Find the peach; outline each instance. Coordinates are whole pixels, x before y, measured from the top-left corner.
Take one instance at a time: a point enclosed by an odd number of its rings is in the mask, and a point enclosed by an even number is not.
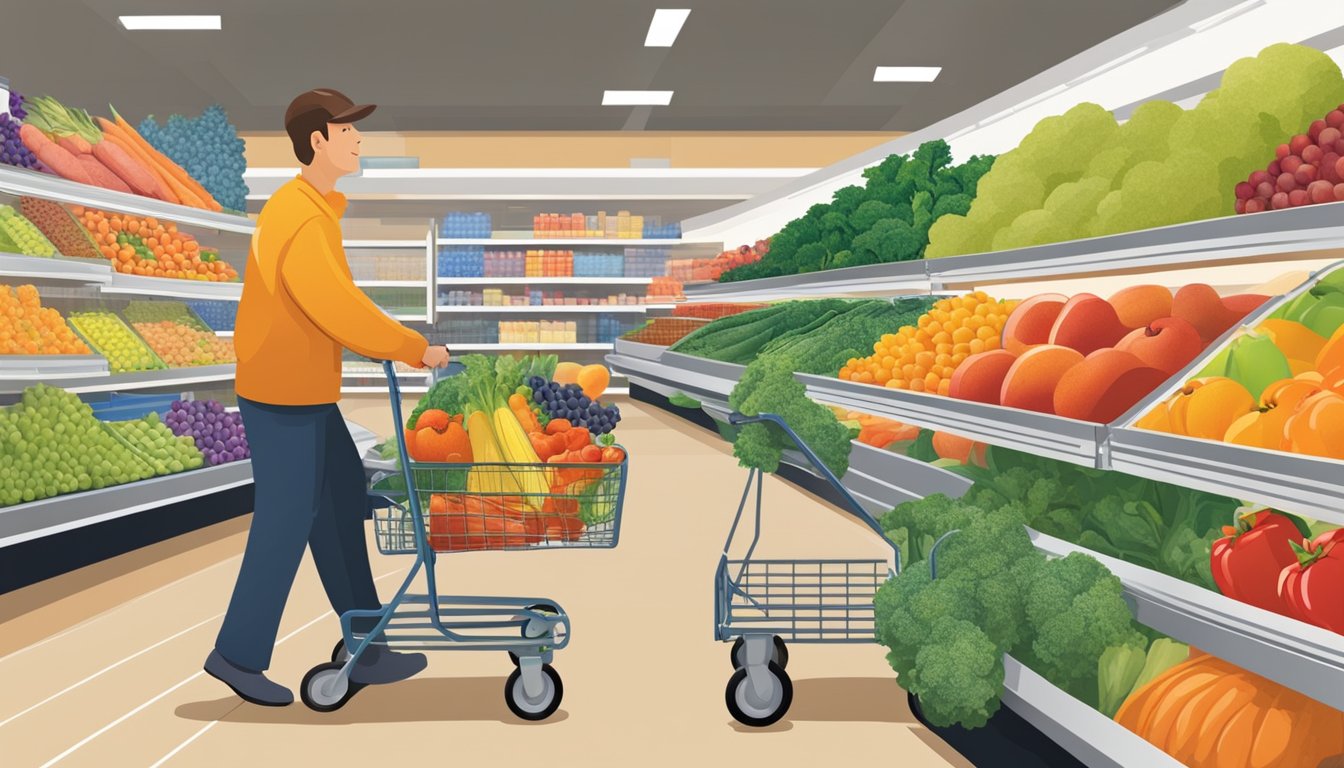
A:
[[[1269,299],[1267,295],[1255,294],[1239,294],[1222,298],[1223,305],[1229,310],[1237,314],[1239,318],[1244,317],[1257,309]]]
[[[1053,413],[1055,388],[1060,380],[1070,368],[1083,361],[1083,355],[1076,350],[1067,347],[1047,344],[1033,347],[1015,361],[1005,376],[998,401],[1004,406],[1047,413]]]
[[[1297,453],[1344,460],[1344,397],[1332,391],[1321,391],[1302,401],[1285,425],[1285,447]]]
[[[971,463],[972,457],[976,450],[977,445],[984,445],[968,438],[946,432],[935,431],[932,438],[932,446],[936,454],[942,459],[951,459],[966,464]]]
[[[1017,356],[1003,349],[997,349],[971,355],[956,367],[951,378],[949,394],[953,398],[998,405],[1003,381],[1009,370],[1016,360]]]
[[[1178,290],[1173,298],[1172,316],[1181,318],[1194,326],[1206,344],[1219,337],[1239,320],[1241,316],[1225,306],[1215,290],[1206,284],[1197,283],[1184,286]]]
[[[1260,411],[1251,411],[1237,418],[1229,427],[1223,439],[1227,443],[1259,448],[1270,447],[1277,448],[1277,440],[1273,446],[1267,445],[1265,417],[1267,413]]]
[[[1187,394],[1183,414],[1184,434],[1192,437],[1220,441],[1224,439],[1230,427],[1236,420],[1255,409],[1255,402],[1249,391],[1239,383],[1229,378],[1216,377],[1202,380],[1202,384]]]
[[[1145,327],[1158,319],[1170,316],[1173,298],[1170,290],[1165,286],[1149,284],[1128,287],[1114,294],[1109,300],[1122,324],[1129,328],[1135,329]]]
[[[1165,317],[1154,321],[1145,328],[1136,329],[1122,339],[1114,348],[1134,355],[1146,365],[1164,372],[1170,377],[1194,359],[1204,348],[1204,344],[1197,330],[1187,322],[1179,318]]]
[[[1325,374],[1332,372],[1344,366],[1344,326],[1340,326],[1323,345],[1315,357],[1315,370]]]
[[[1072,348],[1084,356],[1099,349],[1112,347],[1131,330],[1121,322],[1111,304],[1092,294],[1084,293],[1073,296],[1062,308],[1051,330],[1048,344]]]
[[[1174,432],[1170,413],[1169,402],[1164,402],[1157,405],[1145,415],[1134,423],[1137,428],[1153,431],[1168,433]]]
[[[1169,374],[1147,365],[1136,355],[1115,349],[1105,349],[1096,351],[1068,370],[1060,380],[1054,392],[1054,414],[1064,417],[1101,423],[1110,423],[1121,416],[1166,379]]]
[[[1068,297],[1060,294],[1051,293],[1038,295],[1022,301],[1012,312],[1003,327],[1002,336],[1002,347],[1016,356],[1021,355],[1031,346],[1048,343],[1051,331],[1060,312],[1068,301]]]

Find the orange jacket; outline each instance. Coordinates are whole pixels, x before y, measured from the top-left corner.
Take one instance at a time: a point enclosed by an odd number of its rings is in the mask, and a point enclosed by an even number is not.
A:
[[[237,355],[236,392],[243,398],[273,405],[312,405],[338,402],[340,396],[342,347],[375,359],[392,359],[419,367],[427,347],[427,339],[389,317],[354,284],[341,243],[340,218],[346,208],[345,196],[334,192],[325,196],[300,176],[281,187],[262,209],[251,243],[234,338]]]

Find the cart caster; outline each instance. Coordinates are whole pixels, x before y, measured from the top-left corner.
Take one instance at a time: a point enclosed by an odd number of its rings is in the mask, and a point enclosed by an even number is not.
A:
[[[524,638],[531,639],[537,639],[545,637],[551,633],[551,625],[532,619],[528,619],[521,624],[521,633]],[[527,606],[527,610],[556,615],[560,613],[559,608],[551,604],[543,603]]]
[[[344,664],[332,662],[315,666],[303,678],[300,688],[301,699],[309,708],[319,712],[330,712],[339,709],[347,703],[363,686],[350,681],[348,676],[341,674]]]
[[[506,681],[504,694],[507,706],[513,714],[524,720],[533,721],[541,721],[551,716],[559,707],[563,693],[563,687],[559,674],[548,664],[541,664],[539,670],[541,681],[540,689],[535,696],[529,696],[523,681],[523,670],[519,668],[514,670]]]
[[[746,668],[738,668],[730,678],[726,691],[726,702],[728,710],[737,721],[750,727],[765,727],[773,724],[782,718],[790,708],[793,692],[791,680],[781,666],[771,660],[759,673],[758,685],[754,685]]]
[[[333,649],[331,656],[331,663],[343,664],[352,656],[346,646],[344,639],[337,642]]]
[[[787,668],[789,653],[785,643],[779,636],[773,636],[773,652],[770,660],[777,664],[783,669]],[[746,666],[745,645],[745,638],[739,636],[734,642],[731,648],[731,657],[733,668],[738,669]]]

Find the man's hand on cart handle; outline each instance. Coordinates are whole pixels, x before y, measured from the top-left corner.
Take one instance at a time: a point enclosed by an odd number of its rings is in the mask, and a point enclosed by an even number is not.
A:
[[[450,351],[446,345],[430,345],[426,350],[422,359],[422,364],[427,368],[436,369],[445,367],[449,364],[451,357]]]

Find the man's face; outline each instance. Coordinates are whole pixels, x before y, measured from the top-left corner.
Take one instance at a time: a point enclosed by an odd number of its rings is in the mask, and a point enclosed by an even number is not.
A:
[[[327,123],[327,138],[323,139],[320,132],[314,132],[312,137],[316,154],[325,157],[330,164],[344,173],[353,173],[358,171],[360,166],[360,144],[362,136],[352,123]]]

